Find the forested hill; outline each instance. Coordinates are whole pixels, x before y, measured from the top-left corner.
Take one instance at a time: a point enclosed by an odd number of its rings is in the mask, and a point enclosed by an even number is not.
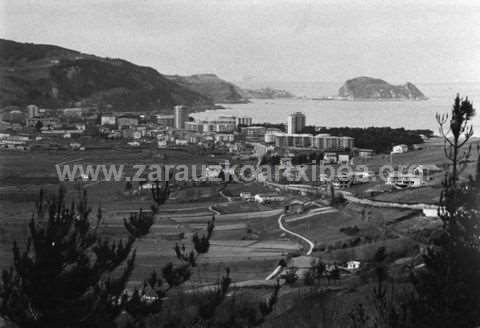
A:
[[[0,107],[11,105],[24,106],[32,103],[44,107],[53,108],[75,106],[98,106],[120,111],[143,111],[168,109],[177,104],[184,104],[194,106],[207,106],[213,104],[213,100],[207,96],[194,91],[167,78],[152,68],[139,66],[124,60],[98,57],[51,45],[40,45],[28,43],[21,43],[0,39]]]

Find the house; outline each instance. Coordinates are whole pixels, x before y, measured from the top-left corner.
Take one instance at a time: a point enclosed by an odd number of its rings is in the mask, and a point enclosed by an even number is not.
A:
[[[71,144],[70,142],[70,147],[74,150],[79,150],[81,148],[81,144],[77,142],[72,142]]]
[[[135,147],[139,147],[140,145],[141,144],[137,141],[134,141],[126,143],[130,146]]]
[[[241,199],[246,201],[250,201],[254,200],[254,196],[249,192],[240,192],[239,196],[240,196]]]
[[[42,128],[51,129],[55,129],[60,127],[61,125],[59,119],[55,117],[35,117],[31,118],[27,118],[26,121],[26,127],[28,128],[32,128],[37,126],[37,124],[40,124]]]
[[[285,197],[277,194],[271,193],[273,194],[256,194],[254,197],[255,201],[259,203],[264,203],[277,202],[285,200]]]
[[[344,164],[348,164],[350,161],[350,155],[348,154],[338,154],[338,163]]]
[[[117,118],[117,121],[118,129],[127,128],[132,128],[137,126],[139,122],[138,116],[134,115],[122,115]]]
[[[165,127],[174,127],[175,116],[173,115],[157,115],[155,116],[158,124]]]
[[[180,145],[184,146],[189,144],[188,143],[189,141],[185,139],[176,139],[175,142],[176,145]]]
[[[359,171],[357,172],[353,172],[350,174],[353,180],[352,181],[353,184],[361,184],[370,182],[371,176],[369,172],[362,171]]]
[[[423,164],[416,166],[413,170],[413,174],[421,176],[429,176],[430,174],[442,172],[443,171],[441,168],[434,164]]]
[[[235,139],[233,134],[223,133],[219,133],[215,135],[215,141],[218,142],[223,142],[230,143],[234,141],[234,139]]]
[[[388,175],[386,183],[387,185],[391,185],[395,187],[396,188],[419,187],[423,185],[424,184],[423,177],[418,175],[412,174],[406,174],[398,172],[393,172]]]
[[[337,163],[337,154],[333,152],[326,152],[324,153],[324,157],[323,159],[324,163],[329,164],[333,164]]]
[[[392,153],[403,153],[408,152],[408,146],[405,144],[399,144],[401,145],[397,145],[393,146],[391,154]]]
[[[161,139],[157,141],[157,147],[160,148],[166,148],[168,144],[167,145],[167,140],[165,139]]]
[[[109,125],[114,126],[116,123],[116,117],[112,114],[102,114],[101,117],[101,125]]]
[[[141,137],[141,132],[137,131],[133,129],[125,129],[123,130],[122,131],[122,137],[126,139],[140,139]]]
[[[349,270],[358,270],[360,267],[361,262],[359,261],[353,260],[346,262],[346,268]]]
[[[334,177],[332,183],[335,189],[343,189],[351,187],[352,183],[353,183],[353,179],[351,176],[347,175],[338,175]]]
[[[369,159],[373,157],[374,153],[374,150],[370,149],[356,149],[356,153],[357,153],[359,158],[365,159]]]

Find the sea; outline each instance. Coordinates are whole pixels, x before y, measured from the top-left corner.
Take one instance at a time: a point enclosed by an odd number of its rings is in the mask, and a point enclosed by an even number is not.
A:
[[[214,119],[222,115],[248,116],[253,118],[253,123],[286,123],[288,114],[298,111],[303,112],[306,116],[307,125],[330,127],[386,127],[412,129],[429,129],[438,135],[438,124],[435,117],[436,113],[444,114],[450,112],[457,92],[462,97],[469,97],[477,111],[472,121],[475,136],[480,136],[480,82],[428,83],[414,83],[429,99],[420,101],[351,101],[329,100],[313,100],[311,99],[336,95],[343,82],[255,82],[246,84],[240,84],[241,87],[254,88],[268,87],[282,89],[292,92],[297,98],[279,99],[253,99],[247,104],[220,104],[226,109],[210,110],[193,114],[194,119]]]

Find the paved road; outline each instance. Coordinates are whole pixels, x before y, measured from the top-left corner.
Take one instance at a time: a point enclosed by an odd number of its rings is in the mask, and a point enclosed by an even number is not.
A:
[[[284,226],[283,221],[285,214],[281,214],[278,219],[278,224],[280,229],[283,231],[300,239],[307,243],[309,246],[309,248],[306,253],[307,257],[309,254],[310,256],[313,251],[314,247],[314,243],[310,240],[302,235],[292,231],[288,229]],[[265,280],[269,280],[273,278],[280,272],[282,268],[281,266],[277,266],[265,279]],[[314,213],[317,214],[319,213]]]

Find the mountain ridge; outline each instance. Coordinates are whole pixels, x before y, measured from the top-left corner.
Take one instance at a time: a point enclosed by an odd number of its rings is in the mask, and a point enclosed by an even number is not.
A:
[[[95,106],[101,109],[106,108],[118,111],[137,111],[166,110],[177,104],[191,105],[194,109],[213,105],[214,101],[208,97],[176,83],[150,67],[136,65],[126,60],[100,57],[53,45],[22,43],[0,38],[0,107],[12,105],[23,106],[33,103],[43,107],[56,108],[75,106]]]

